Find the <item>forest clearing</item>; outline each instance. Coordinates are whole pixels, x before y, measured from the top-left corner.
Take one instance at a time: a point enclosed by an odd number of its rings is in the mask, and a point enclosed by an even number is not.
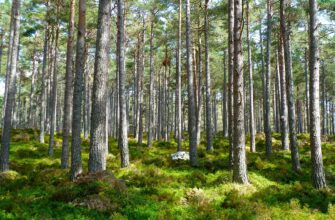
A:
[[[335,219],[335,64],[335,0],[278,1],[268,0],[251,1],[247,0],[127,0],[0,0],[0,219],[221,219]]]

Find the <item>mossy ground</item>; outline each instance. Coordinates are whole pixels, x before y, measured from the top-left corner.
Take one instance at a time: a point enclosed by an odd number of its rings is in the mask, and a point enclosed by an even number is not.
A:
[[[10,164],[11,171],[0,174],[0,219],[335,219],[335,199],[334,195],[335,173],[335,143],[333,137],[324,138],[323,151],[324,161],[329,189],[318,191],[312,188],[310,175],[311,168],[308,135],[304,134],[298,136],[299,140],[302,170],[301,174],[296,174],[291,171],[290,153],[280,150],[280,134],[273,134],[274,155],[267,161],[264,156],[264,138],[262,134],[257,134],[257,153],[251,153],[247,152],[248,174],[251,184],[247,186],[233,184],[231,180],[232,174],[228,167],[228,141],[222,137],[217,137],[214,142],[215,152],[206,152],[203,141],[199,148],[199,167],[191,168],[187,162],[175,162],[170,159],[170,154],[176,152],[176,145],[175,141],[165,142],[155,142],[154,147],[149,149],[145,146],[137,146],[133,138],[129,139],[131,167],[120,169],[120,157],[116,140],[109,139],[108,169],[127,186],[125,190],[100,180],[83,183],[73,183],[68,180],[68,170],[60,170],[61,136],[56,136],[55,156],[51,158],[47,156],[47,144],[38,144],[38,132],[34,130],[14,130],[12,137]],[[88,151],[88,140],[83,140],[83,167],[87,171]],[[100,202],[97,208],[84,204],[91,200]],[[187,149],[186,141],[183,148]]]

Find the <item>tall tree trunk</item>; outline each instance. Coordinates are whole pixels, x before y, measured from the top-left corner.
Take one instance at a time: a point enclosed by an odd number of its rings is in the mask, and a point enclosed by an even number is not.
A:
[[[86,62],[85,53],[85,45],[86,23],[86,0],[79,0],[79,17],[78,22],[77,45],[76,54],[75,73],[75,77],[73,95],[72,130],[72,138],[71,161],[71,180],[74,180],[82,171],[81,146],[81,126],[82,112],[83,86],[85,70],[85,60]]]
[[[322,130],[321,128],[322,135],[326,135],[327,134],[326,129],[327,112],[326,109],[326,77],[324,69],[324,65],[322,64],[321,68],[322,72],[321,74],[322,82],[322,97],[321,101],[322,105]]]
[[[176,62],[176,76],[177,74],[176,83],[176,128],[177,138],[176,136],[177,142],[177,151],[181,151],[182,139],[182,133],[181,135],[182,129],[182,113],[181,108],[182,110],[181,95],[181,39],[182,11],[182,0],[179,0],[178,24],[177,42],[177,46],[176,57],[177,57]]]
[[[48,51],[49,26],[48,22],[46,22],[45,27],[44,39],[43,56],[42,68],[41,87],[41,91],[40,100],[41,104],[40,117],[40,134],[39,139],[40,143],[44,143],[46,141],[44,140],[45,134],[45,126],[46,114],[47,90],[45,82],[46,82],[47,67]],[[47,1],[46,9],[48,12],[48,3]],[[46,13],[46,18],[48,17],[48,13]]]
[[[245,144],[244,114],[244,89],[243,82],[244,84],[243,69],[243,59],[242,36],[243,25],[242,23],[243,19],[242,10],[242,0],[234,0],[234,115],[234,162],[233,177],[233,181],[239,183],[248,184],[247,169],[246,161]]]
[[[135,111],[135,127],[134,131],[135,135],[134,135],[136,140],[138,140],[139,125],[140,115],[139,103],[140,93],[140,74],[141,76],[140,67],[140,60],[141,52],[140,54],[141,46],[141,35],[142,34],[138,33],[137,46],[135,54],[136,54],[135,65],[136,66],[135,69],[134,74],[135,74],[134,97],[135,103],[134,107]]]
[[[154,130],[153,132],[154,116],[154,47],[153,43],[154,37],[154,22],[155,14],[154,9],[152,9],[151,13],[151,17],[150,36],[150,73],[149,92],[149,115],[148,134],[148,147],[152,147],[152,142],[153,136]]]
[[[293,170],[297,172],[301,169],[300,165],[298,149],[297,143],[296,128],[295,104],[294,95],[294,90],[292,70],[291,52],[290,43],[290,27],[286,25],[286,18],[284,12],[287,7],[289,7],[287,0],[280,0],[281,14],[281,29],[283,41],[284,51],[285,62],[286,84],[287,82],[286,89],[287,95],[288,113],[290,136],[289,134],[290,139],[291,161]]]
[[[234,129],[233,120],[233,85],[234,79],[233,81],[234,69],[234,35],[233,37],[234,31],[234,0],[229,0],[228,3],[229,7],[228,20],[228,119],[228,124],[229,146],[229,165],[232,169],[233,165],[233,160],[234,160],[233,156],[234,154],[233,135],[233,127]]]
[[[66,71],[65,75],[66,79],[65,85],[64,104],[63,130],[62,154],[61,157],[61,168],[68,168],[69,156],[69,139],[71,123],[71,116],[70,112],[71,112],[72,97],[73,75],[72,65],[73,59],[73,47],[74,27],[75,5],[75,0],[70,0],[70,13],[68,31],[67,49],[66,66]]]
[[[84,139],[88,139],[89,133],[89,122],[90,116],[89,112],[90,100],[89,93],[90,93],[89,74],[90,72],[88,64],[88,59],[87,55],[88,51],[87,44],[85,44],[86,48],[85,49],[85,59],[86,57],[85,64],[85,69],[84,82],[83,87],[84,85],[83,93],[84,91],[84,96],[83,117],[84,135]],[[111,109],[113,109],[112,107]]]
[[[56,122],[56,113],[57,93],[57,80],[58,70],[57,66],[58,50],[59,30],[59,8],[60,6],[58,4],[57,9],[57,24],[56,30],[55,37],[54,54],[53,52],[54,58],[53,64],[52,87],[50,101],[50,130],[49,147],[48,152],[49,156],[53,156],[54,152],[54,138]]]
[[[139,123],[138,140],[137,140],[139,145],[142,145],[143,137],[143,123],[144,113],[144,109],[143,105],[144,105],[143,101],[144,79],[144,73],[145,59],[144,61],[145,53],[145,21],[143,18],[142,25],[143,23],[141,34],[141,46],[142,44],[141,50],[140,69],[141,74],[139,76],[140,85],[139,90],[140,90],[139,97],[139,110],[140,108],[139,115]]]
[[[17,60],[19,39],[20,21],[19,17],[20,13],[19,14],[20,6],[20,0],[13,0],[12,7],[11,18],[13,22],[10,27],[11,31],[13,31],[13,36],[10,42],[11,46],[10,48],[12,51],[7,53],[10,55],[7,59],[7,66],[11,66],[7,73],[6,88],[7,86],[7,101],[5,102],[5,106],[2,137],[1,141],[0,162],[0,171],[5,171],[9,170],[9,156],[10,140],[10,136],[12,125],[12,118],[13,106],[15,102],[15,90],[16,92],[15,80],[17,72]]]
[[[276,69],[275,86],[275,91],[274,96],[276,96],[275,103],[274,102],[276,113],[275,122],[276,128],[276,132],[280,132],[281,128],[280,124],[281,110],[281,86],[280,75],[278,58],[278,54],[277,52],[276,59]]]
[[[272,137],[271,133],[270,104],[271,90],[270,92],[271,64],[271,38],[272,26],[271,22],[272,18],[272,4],[271,0],[267,0],[267,37],[266,58],[266,63],[265,84],[265,104],[264,108],[265,112],[264,124],[265,134],[266,156],[270,157],[272,153]]]
[[[249,83],[249,105],[249,110],[250,124],[249,122],[250,128],[250,149],[251,153],[256,151],[255,140],[255,128],[254,109],[254,105],[253,86],[252,65],[252,58],[250,42],[250,21],[249,12],[250,14],[249,0],[246,0],[246,7],[247,5],[246,13],[247,19],[246,17],[247,23],[247,34],[248,54],[248,63]]]
[[[196,96],[197,106],[196,116],[197,122],[196,120],[197,138],[197,145],[200,145],[201,133],[202,107],[202,99],[203,101],[202,94],[203,88],[202,79],[203,69],[202,64],[203,66],[202,55],[201,31],[199,26],[198,37],[198,56],[195,56],[196,59],[197,57],[197,75],[198,81],[196,90],[197,98]]]
[[[192,54],[191,41],[192,43],[191,36],[191,32],[190,28],[191,24],[190,19],[190,0],[186,0],[186,51],[187,61],[186,65],[188,80],[188,126],[189,138],[189,142],[190,150],[189,148],[190,156],[190,162],[191,166],[196,166],[198,165],[197,156],[196,123],[196,117],[194,89],[194,79],[192,71]]]
[[[206,84],[206,138],[207,142],[206,149],[208,151],[212,151],[214,150],[213,145],[213,128],[212,119],[211,98],[211,79],[209,65],[209,36],[209,31],[208,10],[208,4],[209,0],[205,0],[205,18],[204,22],[205,36],[205,64]]]
[[[118,40],[117,45],[119,54],[118,55],[118,62],[119,84],[119,104],[120,108],[119,129],[119,134],[118,145],[120,150],[121,156],[121,167],[127,167],[129,164],[128,136],[127,123],[126,104],[125,77],[126,72],[125,71],[125,42],[124,44],[125,37],[124,12],[125,14],[124,5],[124,0],[118,0]]]
[[[310,51],[309,56],[309,62],[310,84],[310,135],[311,149],[312,171],[312,175],[313,183],[314,187],[318,189],[326,187],[325,173],[324,172],[322,154],[321,144],[320,123],[320,117],[319,94],[319,52],[318,31],[317,10],[318,12],[317,0],[309,0],[309,12],[310,16],[309,27],[309,47]]]
[[[228,116],[227,112],[228,108],[227,103],[228,105],[227,98],[227,61],[227,51],[225,48],[224,53],[224,58],[223,62],[224,66],[224,79],[222,101],[222,111],[223,129],[223,133],[224,137],[228,137]]]
[[[265,131],[264,123],[265,115],[265,98],[266,94],[265,85],[265,69],[264,62],[265,64],[264,58],[263,41],[262,24],[262,18],[260,18],[260,26],[259,30],[260,42],[261,56],[261,73],[263,93],[263,99],[262,97],[263,105],[263,110],[262,108],[263,114],[262,113],[263,117],[264,118],[260,117],[262,119],[260,120],[263,126],[262,125],[262,130]]]
[[[289,140],[288,129],[287,114],[288,116],[287,107],[286,81],[285,74],[284,51],[283,44],[283,39],[281,33],[279,37],[278,58],[280,76],[281,96],[281,118],[280,116],[281,124],[281,133],[282,149],[287,150],[289,149]]]
[[[305,48],[305,60],[304,64],[305,82],[305,105],[306,110],[305,108],[306,115],[307,132],[308,131],[310,127],[310,118],[309,101],[309,81],[308,64],[308,55],[307,48]]]
[[[111,0],[99,0],[98,23],[95,61],[94,70],[94,76],[92,96],[91,128],[90,150],[89,157],[88,168],[89,172],[98,172],[106,169],[106,148],[108,147],[106,141],[106,128],[105,124],[106,116],[107,87],[107,80],[109,61],[110,37],[110,31],[111,19],[110,15],[111,5]]]
[[[10,83],[9,85],[10,76],[11,78],[10,72],[12,68],[11,67],[11,60],[13,49],[12,50],[14,37],[15,32],[14,28],[16,24],[15,16],[14,16],[16,9],[13,5],[18,3],[13,1],[12,3],[11,16],[10,20],[9,37],[7,53],[6,75],[5,84],[4,99],[2,113],[3,117],[5,114],[6,105],[7,99],[8,90]]]
[[[29,126],[31,129],[34,125],[33,114],[33,108],[35,104],[34,102],[35,96],[35,90],[36,84],[35,86],[36,81],[37,69],[38,68],[36,62],[36,50],[34,47],[34,51],[32,56],[33,62],[32,70],[31,83],[30,93],[29,100],[29,109],[28,118]],[[1,62],[0,65],[1,67]]]

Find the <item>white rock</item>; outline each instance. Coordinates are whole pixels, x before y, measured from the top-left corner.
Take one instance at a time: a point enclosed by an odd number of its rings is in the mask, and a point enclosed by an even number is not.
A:
[[[189,152],[183,151],[179,151],[179,152],[171,154],[172,161],[173,160],[188,160],[190,159]]]

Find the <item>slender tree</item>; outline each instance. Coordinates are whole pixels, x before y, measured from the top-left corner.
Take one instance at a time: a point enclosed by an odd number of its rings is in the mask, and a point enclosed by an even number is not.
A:
[[[248,63],[249,83],[249,109],[249,114],[250,120],[249,124],[250,128],[250,149],[251,153],[256,151],[255,140],[255,133],[254,106],[254,102],[253,87],[252,58],[250,42],[250,17],[249,15],[250,11],[249,4],[249,0],[246,0],[246,11],[247,31],[247,35],[248,55]]]
[[[227,98],[227,61],[227,51],[225,48],[224,53],[224,58],[223,62],[224,66],[224,79],[222,101],[223,101],[222,105],[222,109],[223,131],[224,137],[228,137],[228,116],[227,112],[228,108],[227,103],[228,105]]]
[[[266,155],[268,157],[270,157],[272,153],[272,140],[270,118],[270,101],[271,93],[270,89],[271,67],[271,38],[272,26],[271,22],[272,18],[272,4],[271,0],[267,0],[267,36],[266,57],[266,63],[265,84],[265,100],[264,105],[265,103],[264,109],[265,113],[264,124],[265,133]]]
[[[154,117],[154,69],[154,24],[155,12],[153,8],[151,11],[151,15],[150,34],[150,62],[150,72],[149,91],[149,110],[148,137],[148,147],[152,147],[152,142],[154,130],[153,131]]]
[[[66,79],[65,86],[63,118],[63,128],[62,139],[63,137],[62,145],[61,168],[68,168],[69,154],[69,139],[71,123],[71,116],[70,111],[71,113],[72,93],[73,73],[72,66],[73,56],[73,52],[74,44],[73,46],[74,30],[74,26],[75,6],[75,0],[70,0],[70,13],[68,31],[67,47],[66,66],[66,71],[65,75]]]
[[[119,54],[118,55],[118,63],[119,85],[119,104],[120,108],[119,129],[119,136],[118,143],[121,155],[121,167],[127,167],[129,164],[128,136],[127,125],[126,102],[125,97],[126,97],[125,84],[125,53],[124,36],[125,32],[124,19],[124,0],[118,0],[118,38],[117,45]]]
[[[207,151],[211,151],[214,149],[213,146],[213,134],[212,115],[212,111],[210,99],[211,99],[211,79],[209,65],[209,40],[208,38],[209,32],[208,9],[208,4],[209,0],[205,0],[205,19],[204,23],[205,35],[205,64],[206,84],[206,131],[207,145],[206,147]]]
[[[86,0],[80,0],[79,3],[78,31],[77,36],[77,47],[76,51],[75,76],[73,96],[72,129],[72,139],[71,162],[71,179],[74,180],[82,171],[81,148],[81,127],[82,112],[83,86],[85,70],[85,44],[86,22]]]
[[[88,167],[89,172],[98,172],[106,169],[106,150],[107,146],[106,139],[106,128],[105,124],[106,116],[107,88],[107,80],[109,59],[110,39],[110,31],[111,19],[110,15],[111,11],[111,0],[99,0],[98,21],[98,25],[96,45],[96,50],[94,70],[94,75],[92,95],[92,103],[90,141],[90,147]]]
[[[40,117],[40,134],[39,139],[40,143],[44,143],[45,135],[45,130],[46,110],[47,98],[46,79],[48,52],[49,48],[48,47],[49,29],[49,25],[47,21],[45,25],[44,37],[43,56],[42,68],[41,87],[41,91],[40,100],[41,104]],[[47,0],[46,6],[46,10],[47,12],[45,18],[48,18],[48,2]]]
[[[318,6],[316,0],[309,0],[309,13],[310,17],[309,24],[309,62],[310,84],[310,137],[311,149],[312,171],[312,177],[313,183],[315,188],[320,189],[326,187],[326,182],[324,170],[323,165],[321,143],[320,118],[319,85],[319,53],[318,30],[318,23],[317,16]]]
[[[176,59],[176,76],[177,74],[176,83],[176,118],[177,138],[176,136],[178,146],[177,150],[181,152],[182,136],[181,134],[182,130],[182,123],[181,118],[182,120],[181,101],[181,39],[182,11],[182,0],[179,0],[178,22],[177,42]]]
[[[28,117],[29,127],[31,127],[31,129],[34,125],[33,108],[35,104],[34,102],[35,96],[36,79],[38,70],[38,64],[36,60],[36,49],[35,47],[33,52],[32,59],[32,63],[33,61],[32,68],[31,85],[29,99],[29,110]]]
[[[243,21],[242,8],[242,0],[234,0],[234,134],[233,138],[234,142],[234,158],[233,181],[236,182],[246,184],[248,184],[247,169],[246,161],[245,144],[244,109],[244,89],[243,82],[244,84],[243,69],[243,59],[242,36],[243,26],[242,19]]]
[[[229,148],[229,164],[232,169],[233,165],[233,157],[234,153],[233,138],[233,86],[234,64],[234,58],[233,60],[234,54],[234,35],[233,37],[234,29],[234,0],[229,0],[228,3],[229,10],[228,17],[228,119],[229,117],[228,124]]]
[[[197,150],[196,129],[196,114],[195,107],[194,84],[194,77],[192,71],[192,59],[191,36],[191,32],[190,27],[191,29],[190,12],[190,0],[186,0],[186,52],[187,60],[186,65],[188,80],[188,125],[190,152],[190,160],[191,166],[196,166],[198,165],[197,156]]]
[[[278,64],[280,74],[281,100],[281,107],[280,112],[281,118],[280,116],[281,128],[281,133],[282,149],[284,150],[288,150],[289,148],[289,143],[288,126],[287,117],[288,113],[287,106],[286,82],[285,73],[285,67],[283,43],[283,39],[281,34],[279,35],[278,56],[278,60],[279,66]]]
[[[285,67],[286,81],[287,85],[286,88],[288,108],[288,113],[290,136],[290,144],[291,156],[292,166],[294,171],[298,171],[301,169],[300,166],[299,156],[297,143],[296,128],[295,104],[294,95],[294,90],[292,70],[291,52],[290,45],[290,28],[286,26],[286,18],[284,12],[289,6],[287,0],[280,0],[281,22],[281,29],[283,41],[285,61]]]
[[[55,43],[53,51],[53,66],[52,75],[52,85],[50,101],[50,130],[49,147],[48,152],[49,156],[53,156],[54,152],[54,144],[55,144],[54,140],[56,121],[56,117],[57,97],[57,89],[58,69],[57,65],[58,59],[58,49],[60,22],[59,13],[59,9],[60,5],[57,5],[56,14],[57,12],[57,20],[55,38]]]
[[[10,140],[10,136],[12,125],[12,120],[13,108],[15,101],[15,97],[16,87],[15,83],[17,72],[18,50],[19,40],[20,20],[19,15],[20,17],[20,0],[13,0],[12,4],[11,17],[12,22],[10,26],[10,30],[14,32],[12,36],[9,43],[11,52],[8,52],[9,57],[7,59],[7,67],[11,68],[7,71],[6,82],[7,92],[7,96],[5,104],[4,111],[3,129],[1,141],[0,162],[0,171],[5,171],[9,170],[9,156]]]

